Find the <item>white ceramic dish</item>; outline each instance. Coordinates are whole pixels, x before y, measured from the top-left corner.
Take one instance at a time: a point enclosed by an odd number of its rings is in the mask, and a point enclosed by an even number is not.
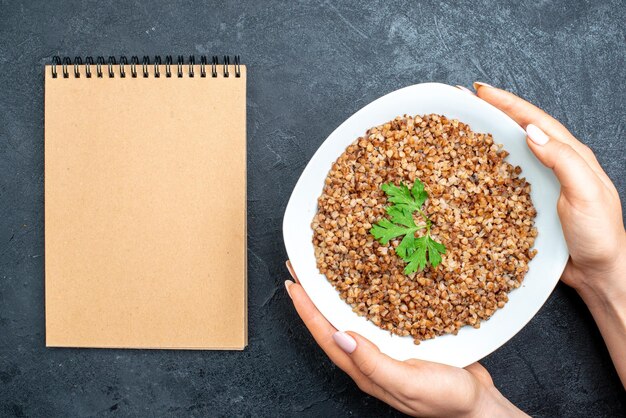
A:
[[[399,360],[416,358],[464,367],[484,357],[509,340],[527,324],[545,302],[557,283],[569,256],[556,210],[559,186],[552,172],[541,165],[527,148],[524,131],[504,113],[480,99],[451,86],[435,83],[426,83],[410,86],[390,93],[365,106],[340,125],[324,142],[309,162],[296,185],[287,206],[283,222],[283,234],[288,255],[302,285],[318,309],[337,329],[355,331],[374,342],[385,353]],[[365,134],[366,130],[404,114],[424,114],[435,113],[458,119],[470,125],[473,131],[491,133],[496,143],[502,143],[510,155],[506,158],[511,164],[520,166],[531,186],[531,196],[537,212],[536,223],[538,234],[535,244],[538,254],[532,261],[522,286],[509,294],[509,302],[478,329],[466,326],[456,335],[445,335],[415,345],[411,337],[394,336],[352,312],[351,307],[339,298],[338,293],[317,269],[312,241],[313,233],[310,225],[317,209],[317,199],[321,193],[326,176],[333,163],[355,139]]]

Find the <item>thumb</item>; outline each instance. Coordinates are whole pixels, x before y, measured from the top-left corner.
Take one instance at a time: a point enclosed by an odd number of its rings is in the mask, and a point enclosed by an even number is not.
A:
[[[407,365],[380,352],[379,348],[374,344],[365,338],[356,333],[337,332],[332,336],[338,346],[348,354],[360,372],[380,387],[391,392],[397,392],[403,387],[402,383],[405,379],[401,378],[407,374]]]
[[[539,128],[536,125],[530,124],[526,127],[526,131],[528,138],[528,146],[541,163],[552,170],[560,183],[564,192],[567,196],[583,200],[588,200],[590,196],[589,190],[597,190],[596,184],[597,176],[581,155],[576,152],[573,147],[548,136]]]

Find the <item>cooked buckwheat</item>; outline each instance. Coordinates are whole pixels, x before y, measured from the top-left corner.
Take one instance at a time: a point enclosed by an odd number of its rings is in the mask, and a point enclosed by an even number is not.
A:
[[[333,165],[327,177],[313,222],[315,254],[318,268],[337,289],[341,298],[352,307],[353,311],[394,334],[413,337],[415,343],[447,333],[456,334],[465,324],[477,328],[508,301],[508,292],[520,286],[536,250],[532,249],[537,232],[533,225],[536,213],[530,197],[530,186],[520,174],[522,170],[504,161],[508,153],[488,134],[474,133],[467,124],[431,113],[423,116],[403,116],[369,130],[349,146]],[[369,232],[373,224],[385,217],[386,197],[379,187],[386,182],[412,184],[417,176],[425,184],[429,195],[424,211],[433,222],[432,237],[448,248],[441,264],[407,276],[403,272],[406,263],[394,253],[399,239],[382,246]]]

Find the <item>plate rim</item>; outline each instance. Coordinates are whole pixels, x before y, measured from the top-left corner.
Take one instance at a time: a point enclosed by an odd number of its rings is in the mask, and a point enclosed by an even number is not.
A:
[[[313,169],[313,163],[316,161],[329,145],[329,140],[334,137],[336,133],[341,131],[343,127],[358,116],[390,96],[398,94],[404,90],[427,88],[443,89],[449,92],[454,91],[460,94],[470,96],[474,103],[487,109],[491,112],[497,112],[502,119],[502,121],[506,121],[510,128],[515,129],[520,133],[525,135],[525,131],[512,119],[499,109],[474,95],[464,92],[457,88],[446,84],[433,82],[427,82],[410,85],[390,92],[372,101],[359,109],[349,116],[328,135],[321,143],[318,148],[307,163],[293,189],[290,196],[284,212],[282,226],[284,243],[288,257],[293,260],[295,248],[291,245],[291,238],[288,232],[289,226],[294,210],[296,196],[309,174]],[[565,250],[561,255],[562,259],[555,269],[560,273],[556,277],[551,279],[551,283],[548,290],[541,296],[540,301],[524,319],[519,321],[520,322],[495,343],[489,344],[489,349],[475,350],[479,353],[469,356],[465,356],[465,360],[457,361],[447,361],[444,363],[459,367],[464,367],[489,355],[512,339],[516,335],[533,319],[544,305],[553,292],[558,282],[567,262],[569,256],[562,232],[559,221],[559,229],[561,235],[555,239],[562,241],[560,247]],[[298,276],[303,273],[300,266],[296,263],[292,263],[292,267]],[[337,329],[334,318],[328,318],[322,311],[322,315]],[[343,304],[349,307],[347,303],[339,298],[339,294],[334,287],[332,287],[338,300]],[[449,338],[455,337],[450,334],[436,337],[436,339]],[[354,314],[354,318],[359,318],[373,325],[369,320]],[[302,287],[308,292],[309,285],[301,282]],[[335,161],[341,154],[333,155],[332,161]],[[312,296],[311,301],[321,310]],[[318,273],[326,279],[326,283],[330,284],[324,274]],[[314,251],[313,244],[310,242],[310,250]],[[410,338],[408,337],[400,337],[394,335],[393,338]],[[427,340],[422,343],[426,343],[433,340]],[[418,357],[405,357],[408,358],[420,358]],[[553,211],[556,213],[556,206]],[[550,171],[550,176],[554,176]],[[461,329],[471,327],[466,326]],[[397,356],[391,356],[397,359]]]

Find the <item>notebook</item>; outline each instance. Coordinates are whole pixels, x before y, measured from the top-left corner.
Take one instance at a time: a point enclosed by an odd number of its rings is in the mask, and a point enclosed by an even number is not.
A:
[[[159,348],[180,349],[243,349],[247,343],[246,250],[246,68],[238,59],[179,58],[168,58],[85,58],[56,58],[45,69],[45,284],[46,346],[63,347]]]

